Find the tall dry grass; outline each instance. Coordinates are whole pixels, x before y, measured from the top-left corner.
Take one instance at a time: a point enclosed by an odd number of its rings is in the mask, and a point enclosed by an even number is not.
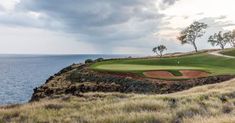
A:
[[[193,88],[189,90],[171,94],[159,95],[155,95],[110,93],[86,93],[84,97],[80,98],[76,97],[67,97],[51,100],[43,100],[38,102],[20,105],[9,106],[0,108],[0,123],[10,122],[15,123],[21,122],[26,123],[90,123],[160,123],[218,123],[222,122],[231,123],[235,122],[235,113],[234,109],[235,99],[235,80],[231,80],[223,83],[202,86]]]

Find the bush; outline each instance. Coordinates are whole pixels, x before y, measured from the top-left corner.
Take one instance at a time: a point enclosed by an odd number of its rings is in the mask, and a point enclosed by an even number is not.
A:
[[[105,59],[101,58],[98,58],[94,61],[97,62],[101,62]]]
[[[223,105],[222,110],[223,113],[228,113],[232,112],[233,108],[233,105],[229,103],[227,103]]]
[[[93,60],[92,59],[89,59],[85,60],[85,63],[88,64],[89,63],[93,63]]]
[[[59,110],[63,108],[65,106],[58,104],[47,104],[49,105],[45,105],[45,109],[50,109]]]
[[[222,96],[219,97],[219,98],[222,102],[223,103],[227,102],[228,101],[227,96],[222,95]]]

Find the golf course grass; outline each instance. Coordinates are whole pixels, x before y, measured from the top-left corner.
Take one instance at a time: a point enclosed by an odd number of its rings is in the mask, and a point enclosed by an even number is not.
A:
[[[96,63],[90,66],[94,70],[100,71],[119,72],[120,72],[142,73],[146,71],[159,70],[164,70],[170,72],[175,75],[179,75],[179,70],[199,70],[204,71],[210,73],[210,75],[231,75],[235,74],[235,59],[211,55],[207,53],[201,53],[197,54],[185,56],[166,58],[143,58],[129,59],[109,60],[101,62]],[[230,50],[230,52],[235,52],[235,50]]]
[[[138,71],[142,71],[159,70],[166,70],[173,71],[186,69],[199,70],[203,69],[204,68],[195,67],[179,66],[168,66],[148,65],[144,65],[128,64],[102,64],[104,65],[99,65],[95,67],[95,69],[107,71],[112,71],[123,72],[121,71],[125,72]]]
[[[222,52],[221,53],[225,55],[231,56],[235,56],[235,50],[233,49],[228,49],[230,50],[226,50]]]

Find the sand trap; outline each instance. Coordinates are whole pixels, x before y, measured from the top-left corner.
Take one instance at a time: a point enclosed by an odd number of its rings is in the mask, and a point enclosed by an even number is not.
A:
[[[183,73],[182,74],[182,76],[175,76],[171,73],[167,71],[149,71],[142,73],[147,77],[152,78],[156,78],[171,79],[186,79],[195,78],[206,77],[210,74],[208,73],[203,71],[193,70],[180,70],[179,72]]]

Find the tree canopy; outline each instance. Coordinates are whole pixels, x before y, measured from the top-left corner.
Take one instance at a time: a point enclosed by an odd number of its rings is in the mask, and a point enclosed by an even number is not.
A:
[[[211,43],[212,46],[220,46],[222,50],[223,49],[224,49],[227,43],[229,43],[231,39],[231,32],[222,33],[222,31],[218,32],[220,33],[215,33],[215,34],[209,37],[208,42]]]
[[[232,47],[235,47],[235,31],[234,29],[231,33],[231,38],[230,43]]]
[[[164,51],[167,50],[166,46],[162,45],[158,45],[160,46],[154,47],[152,51],[161,57],[162,57]]]
[[[205,32],[206,27],[207,29],[207,24],[196,21],[194,22],[189,26],[185,28],[185,29],[181,31],[179,36],[177,38],[180,42],[181,40],[181,44],[189,44],[193,45],[194,48],[197,53],[198,49],[196,43],[196,39],[203,36]]]

